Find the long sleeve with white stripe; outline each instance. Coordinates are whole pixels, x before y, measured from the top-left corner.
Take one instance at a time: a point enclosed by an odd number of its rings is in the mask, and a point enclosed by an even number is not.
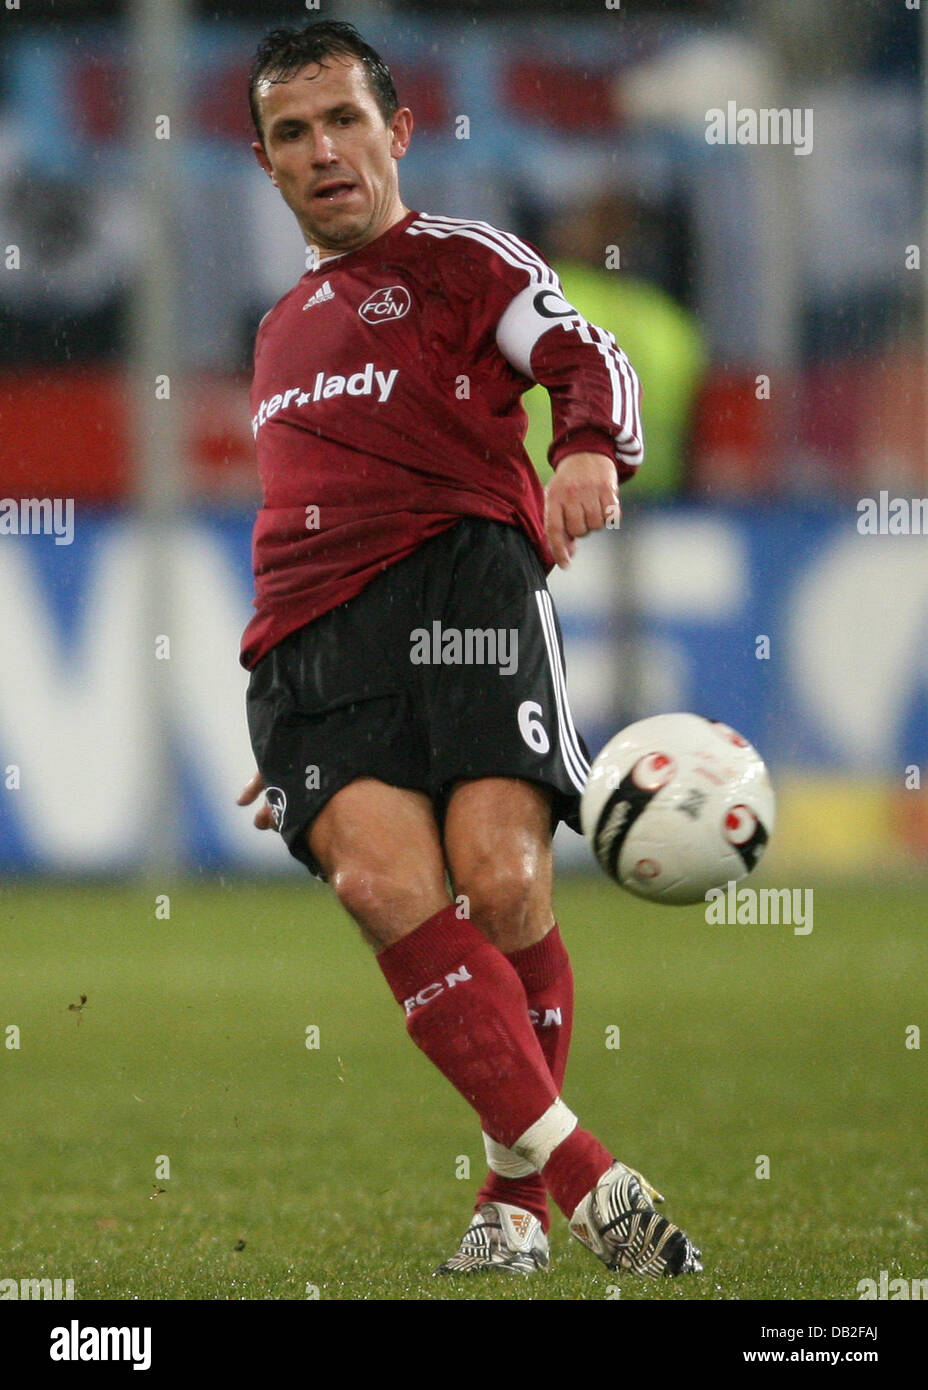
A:
[[[532,269],[530,282],[515,294],[499,318],[496,334],[498,348],[515,369],[547,389],[551,398],[553,439],[547,456],[553,468],[567,454],[581,451],[608,452],[615,460],[619,481],[630,478],[642,461],[644,449],[640,412],[640,382],[626,355],[619,349],[612,334],[588,322],[566,299],[556,273],[538,257],[541,266]]]
[[[480,356],[486,334],[508,366],[526,380],[544,385],[551,397],[553,441],[547,456],[554,467],[565,455],[581,451],[603,452],[615,460],[619,482],[631,476],[642,461],[644,449],[640,413],[640,383],[626,355],[618,348],[612,334],[588,322],[565,298],[558,276],[538,249],[515,235],[485,223],[419,213],[409,229],[414,236],[437,241],[446,250],[442,262],[447,300],[460,307],[461,322],[470,322],[475,332],[470,344]]]

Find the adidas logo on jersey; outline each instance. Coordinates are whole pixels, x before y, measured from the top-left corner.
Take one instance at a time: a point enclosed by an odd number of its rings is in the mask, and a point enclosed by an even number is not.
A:
[[[332,289],[328,279],[310,298],[303,306],[304,310],[335,298],[335,293]]]

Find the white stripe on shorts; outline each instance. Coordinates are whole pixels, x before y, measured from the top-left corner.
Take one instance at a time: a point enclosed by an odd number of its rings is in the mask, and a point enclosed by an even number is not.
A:
[[[573,722],[568,701],[566,682],[559,649],[552,600],[547,590],[536,590],[535,595],[541,620],[554,686],[560,749],[570,778],[578,792],[582,792],[589,776],[590,766],[583,754]]]

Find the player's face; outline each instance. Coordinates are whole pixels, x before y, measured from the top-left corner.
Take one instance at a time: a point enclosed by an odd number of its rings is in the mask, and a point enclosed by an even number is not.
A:
[[[297,218],[306,240],[332,252],[356,249],[393,224],[405,211],[399,197],[396,161],[406,153],[412,129],[412,113],[402,107],[387,126],[368,85],[363,67],[357,59],[344,60],[328,58],[325,65],[310,64],[285,83],[260,83],[256,93],[265,141],[253,145],[257,158]]]

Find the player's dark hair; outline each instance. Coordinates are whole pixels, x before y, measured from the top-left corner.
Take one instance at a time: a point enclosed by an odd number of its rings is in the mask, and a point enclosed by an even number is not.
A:
[[[316,21],[299,28],[280,27],[267,33],[258,47],[251,69],[249,83],[249,102],[254,126],[263,144],[263,133],[256,95],[258,83],[266,80],[272,83],[288,81],[305,66],[312,64],[325,65],[325,60],[331,57],[354,57],[360,60],[365,71],[368,84],[385,122],[389,124],[400,105],[389,69],[378,53],[365,42],[354,25],[346,22]]]

